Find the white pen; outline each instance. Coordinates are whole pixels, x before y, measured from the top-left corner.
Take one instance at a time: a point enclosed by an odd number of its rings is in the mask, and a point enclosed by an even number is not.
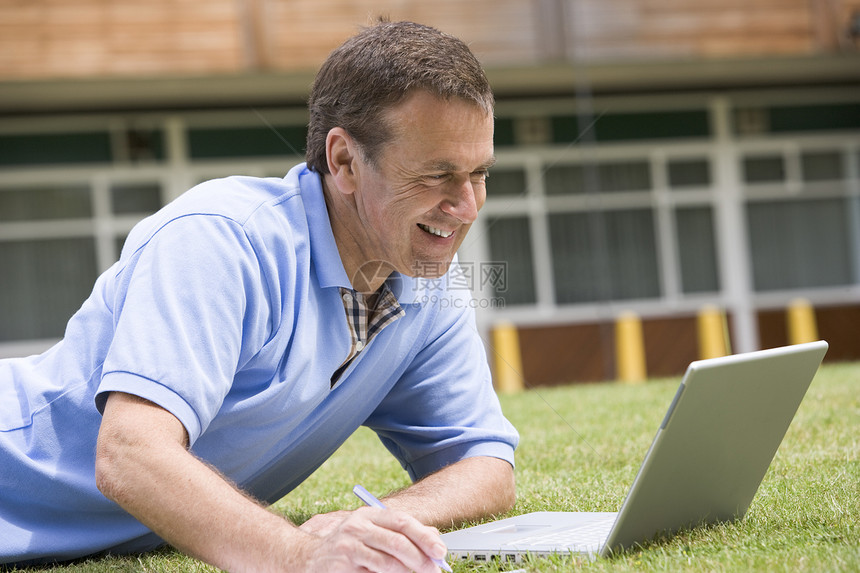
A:
[[[366,505],[377,508],[384,509],[388,508],[378,499],[361,485],[355,485],[352,492],[363,501]],[[449,573],[453,571],[448,564],[443,559],[430,558],[438,566]]]

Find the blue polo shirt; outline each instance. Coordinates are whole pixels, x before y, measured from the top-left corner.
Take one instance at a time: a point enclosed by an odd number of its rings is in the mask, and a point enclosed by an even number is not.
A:
[[[380,332],[351,362],[332,387],[332,377],[349,354],[352,341],[339,289],[351,287],[335,244],[318,175],[299,165],[281,179],[237,177],[202,183],[135,227],[127,240],[120,261],[99,278],[90,297],[70,321],[63,340],[41,356],[0,361],[0,563],[46,558],[69,559],[107,550],[119,553],[155,548],[163,542],[95,488],[94,454],[101,409],[109,392],[120,391],[144,397],[173,413],[187,430],[193,452],[258,499],[272,503],[300,484],[361,425],[371,427],[414,480],[471,455],[493,456],[512,462],[518,435],[502,414],[490,378],[484,349],[476,329],[469,291],[446,287],[447,280],[418,280],[396,274],[388,280],[405,314]]]

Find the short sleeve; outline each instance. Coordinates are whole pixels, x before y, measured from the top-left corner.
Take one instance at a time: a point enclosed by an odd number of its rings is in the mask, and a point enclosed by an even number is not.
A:
[[[103,374],[95,402],[101,411],[108,392],[119,391],[141,396],[170,411],[184,424],[192,445],[215,416],[231,386],[239,364],[265,343],[270,321],[265,283],[253,247],[237,221],[217,215],[188,215],[167,222],[131,253],[118,272],[113,302],[115,335],[103,366]]]
[[[518,442],[518,433],[504,416],[492,383],[483,345],[475,325],[474,312],[471,308],[449,309],[439,311],[433,333],[393,389],[365,424],[376,432],[385,446],[397,457],[412,479],[416,480],[455,462],[473,456],[487,456],[501,458],[514,465],[514,451]],[[467,306],[467,299],[459,299]]]

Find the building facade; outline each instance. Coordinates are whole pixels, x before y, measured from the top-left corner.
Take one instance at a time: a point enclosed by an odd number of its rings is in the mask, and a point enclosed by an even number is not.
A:
[[[65,322],[87,296],[96,277],[117,259],[125,236],[136,222],[202,180],[233,174],[280,176],[302,158],[306,119],[304,100],[315,70],[326,54],[374,14],[425,22],[466,39],[484,63],[497,95],[496,164],[488,183],[489,199],[460,252],[464,273],[450,279],[475,292],[480,326],[485,335],[500,320],[518,326],[526,384],[539,385],[615,378],[613,322],[621,312],[633,311],[643,318],[649,376],[675,375],[697,356],[695,314],[708,304],[725,309],[733,351],[745,351],[787,343],[784,308],[799,297],[814,304],[820,335],[831,342],[830,359],[860,359],[860,52],[860,1],[754,0],[740,2],[681,0],[480,0],[473,2],[288,2],[284,0],[154,0],[146,4],[114,0],[31,0],[0,5],[0,356],[39,352],[61,336]]]

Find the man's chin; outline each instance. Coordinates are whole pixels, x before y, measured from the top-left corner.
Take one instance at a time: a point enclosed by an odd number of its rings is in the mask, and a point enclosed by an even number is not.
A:
[[[408,273],[404,273],[411,277],[418,278],[434,279],[442,277],[448,270],[452,261],[451,259],[440,261],[415,261]]]

